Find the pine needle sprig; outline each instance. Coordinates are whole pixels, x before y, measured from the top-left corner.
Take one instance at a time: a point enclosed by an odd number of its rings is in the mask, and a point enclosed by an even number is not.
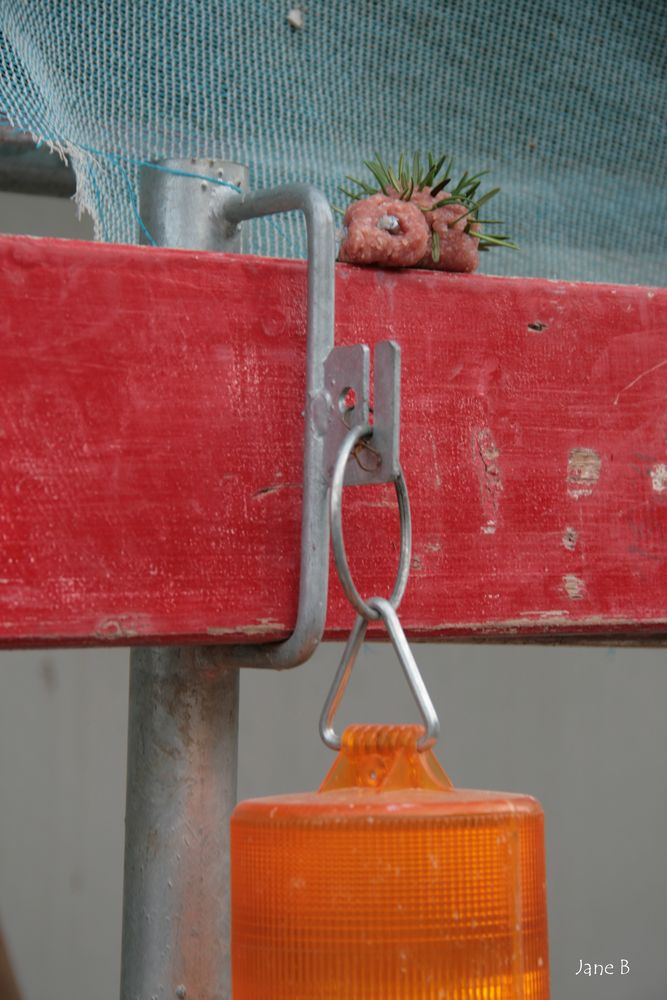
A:
[[[493,188],[481,195],[477,195],[483,180],[489,171],[485,170],[472,175],[466,170],[450,190],[444,191],[452,181],[453,160],[445,154],[438,157],[428,150],[424,164],[421,153],[417,150],[410,159],[404,152],[400,154],[396,168],[387,162],[376,152],[373,159],[364,161],[364,165],[370,172],[377,186],[347,175],[346,179],[358,188],[356,192],[340,186],[339,191],[352,200],[358,200],[381,192],[388,196],[390,188],[397,192],[399,200],[410,201],[414,193],[428,188],[432,196],[437,199],[430,207],[418,206],[424,213],[435,211],[445,205],[460,204],[467,210],[448,225],[452,228],[463,218],[468,218],[464,232],[479,238],[479,250],[488,250],[494,247],[519,248],[508,236],[478,232],[471,227],[482,225],[502,225],[501,220],[479,219],[479,209],[499,193],[500,187]],[[440,240],[433,238],[432,243],[432,256],[436,262],[440,255]],[[439,194],[445,195],[437,200]]]
[[[478,237],[480,241],[478,247],[479,251],[488,250],[496,246],[505,247],[510,249],[519,250],[518,245],[511,241],[510,236],[484,233],[472,233]]]

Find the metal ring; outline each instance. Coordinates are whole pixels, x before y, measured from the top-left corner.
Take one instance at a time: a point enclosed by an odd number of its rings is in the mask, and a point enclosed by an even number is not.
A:
[[[353,427],[344,439],[333,470],[330,494],[330,513],[332,545],[335,563],[339,578],[346,596],[357,612],[368,621],[377,620],[381,614],[362,598],[353,581],[347,560],[344,543],[342,527],[342,498],[345,472],[348,460],[356,445],[364,438],[372,434],[372,426],[366,423]],[[399,605],[406,589],[410,570],[412,531],[408,492],[402,469],[399,464],[399,473],[394,481],[399,509],[401,534],[399,565],[395,584],[389,602],[395,610]]]
[[[440,728],[438,717],[395,610],[391,603],[384,598],[374,597],[369,599],[369,604],[383,621],[423,720],[425,733],[417,740],[416,748],[420,753],[430,749],[438,739]],[[334,729],[334,720],[367,631],[368,620],[360,613],[356,618],[345,648],[331,688],[326,699],[319,723],[321,737],[324,743],[333,750],[341,750],[341,738]]]

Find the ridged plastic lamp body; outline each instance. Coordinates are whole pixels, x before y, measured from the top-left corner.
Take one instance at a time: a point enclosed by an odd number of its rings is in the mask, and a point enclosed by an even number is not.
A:
[[[342,749],[320,791],[244,802],[233,813],[231,828],[232,866],[232,954],[233,1000],[549,1000],[549,986],[543,813],[538,801],[524,795],[454,789],[433,754],[415,751],[420,727],[354,727],[344,732]]]

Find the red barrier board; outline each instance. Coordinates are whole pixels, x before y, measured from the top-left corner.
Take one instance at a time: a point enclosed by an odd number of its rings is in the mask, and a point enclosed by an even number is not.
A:
[[[0,338],[2,365],[0,408],[0,643],[7,646],[276,640],[289,634],[296,615],[302,458],[306,287],[304,262],[7,237],[0,239]],[[394,339],[402,346],[402,455],[412,505],[414,549],[412,577],[400,613],[409,636],[426,639],[614,634],[618,637],[667,634],[667,290],[337,266],[336,342],[342,344]],[[348,488],[345,495],[346,542],[360,591],[387,594],[395,569],[398,533],[393,487]],[[354,617],[333,577],[326,636],[340,639]]]

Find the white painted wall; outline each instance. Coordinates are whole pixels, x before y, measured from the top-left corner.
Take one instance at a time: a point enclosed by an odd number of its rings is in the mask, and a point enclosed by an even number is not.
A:
[[[417,647],[416,651],[444,725],[438,754],[457,785],[525,791],[541,799],[547,814],[553,1000],[664,1000],[667,993],[667,838],[667,663],[664,651],[458,645]],[[114,1000],[118,997],[128,671],[126,650],[3,653],[0,657],[0,915],[26,1000]],[[240,794],[245,797],[317,786],[332,757],[317,737],[317,719],[341,649],[323,647],[310,664],[286,674],[245,673],[242,679]],[[386,648],[374,646],[362,654],[341,714],[341,721],[412,721],[416,716],[398,666]],[[90,230],[75,223],[72,204],[0,194],[0,231],[86,236]],[[630,975],[593,980],[574,977],[580,959],[607,963],[629,959]]]

